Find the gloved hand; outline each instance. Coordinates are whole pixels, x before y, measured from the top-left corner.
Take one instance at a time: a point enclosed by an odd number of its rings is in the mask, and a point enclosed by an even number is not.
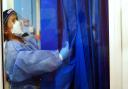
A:
[[[60,51],[60,53],[59,53],[62,58],[63,61],[64,59],[68,58],[69,54],[69,44],[67,40],[65,43],[65,47],[63,47]]]

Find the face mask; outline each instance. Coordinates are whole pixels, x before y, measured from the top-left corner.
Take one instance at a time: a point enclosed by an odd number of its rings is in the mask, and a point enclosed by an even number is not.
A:
[[[23,33],[22,29],[21,24],[20,22],[16,20],[15,24],[13,24],[13,26],[12,33],[18,35],[22,35]]]

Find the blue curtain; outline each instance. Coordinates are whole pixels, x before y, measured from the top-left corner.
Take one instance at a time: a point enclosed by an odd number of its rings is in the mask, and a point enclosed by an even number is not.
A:
[[[53,83],[55,88],[52,87],[51,89],[81,89],[108,89],[110,88],[109,81],[109,42],[108,15],[108,0],[41,0],[41,48],[44,49],[51,49],[49,50],[57,49],[61,49],[65,40],[68,40],[70,44],[70,49],[72,49],[72,54],[70,58],[69,59],[69,65],[65,66],[59,70],[58,69],[56,73],[54,73],[53,81],[57,83]],[[67,80],[63,79],[67,77]],[[61,79],[62,77],[63,81],[59,79]]]

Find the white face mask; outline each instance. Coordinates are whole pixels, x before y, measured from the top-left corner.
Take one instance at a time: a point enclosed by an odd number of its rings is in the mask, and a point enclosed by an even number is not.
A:
[[[12,33],[13,33],[17,35],[22,35],[23,33],[22,29],[21,24],[20,22],[16,20],[15,24],[13,24],[13,26]]]

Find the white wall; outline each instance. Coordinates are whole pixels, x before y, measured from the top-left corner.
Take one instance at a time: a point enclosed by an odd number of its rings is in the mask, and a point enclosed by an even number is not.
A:
[[[109,39],[110,45],[109,43],[110,47],[110,89],[122,89],[122,72],[121,74],[122,68],[122,56],[121,51],[122,53],[121,37],[121,17],[120,19],[121,15],[121,7],[120,2],[121,4],[120,0],[109,0]]]
[[[11,8],[14,9],[14,0],[2,0],[3,6],[3,11]]]
[[[128,0],[122,0],[122,4],[121,2],[122,8],[122,82],[123,86],[122,84],[123,88],[124,89],[128,89]]]
[[[110,44],[110,88],[113,89],[128,89],[128,0],[109,0],[109,22],[110,20],[109,25],[110,25],[109,28],[109,32],[110,38],[109,36]]]

